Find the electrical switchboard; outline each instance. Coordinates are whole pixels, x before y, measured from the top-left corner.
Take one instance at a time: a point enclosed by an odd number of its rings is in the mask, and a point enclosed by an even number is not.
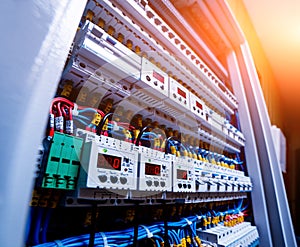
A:
[[[225,59],[231,47],[226,46],[224,51],[218,51],[213,37],[223,38],[215,29],[203,37],[199,34],[192,39],[185,35],[189,30],[198,31],[182,17],[179,6],[172,1],[89,0],[85,8],[55,95],[50,106],[49,121],[41,150],[42,156],[38,169],[31,206],[33,213],[27,240],[27,246],[51,246],[56,242],[60,246],[234,246],[259,246],[260,233],[255,225],[251,199],[253,188],[252,178],[249,174],[245,151],[247,142],[240,123],[238,98],[233,91],[234,83],[232,73]],[[54,207],[56,212],[49,224],[48,216],[41,208],[41,201]],[[78,217],[72,216],[73,212],[78,212]],[[199,39],[205,40],[208,45],[203,44]],[[209,17],[206,21],[211,26]],[[39,223],[34,223],[36,216]],[[220,56],[213,55],[218,52]]]

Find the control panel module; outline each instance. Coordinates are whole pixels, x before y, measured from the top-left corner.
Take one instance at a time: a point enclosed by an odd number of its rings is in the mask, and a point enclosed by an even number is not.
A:
[[[82,158],[82,170],[84,170],[82,176],[87,181],[83,185],[81,181],[80,182],[81,187],[114,189],[124,189],[137,190],[137,166],[138,154],[134,150],[134,146],[133,144],[114,139],[109,137],[101,136],[101,142],[98,143],[93,141],[88,142],[84,144]],[[111,145],[106,145],[109,141]]]
[[[144,191],[171,191],[172,187],[172,176],[171,157],[162,152],[145,147],[141,146],[139,147],[140,157],[140,163],[139,186],[139,190]],[[150,152],[145,152],[148,148]]]

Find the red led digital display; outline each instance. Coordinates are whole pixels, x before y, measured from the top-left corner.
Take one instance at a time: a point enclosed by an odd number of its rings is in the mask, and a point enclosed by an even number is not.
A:
[[[203,109],[202,104],[200,104],[197,100],[196,102],[196,106],[202,110]]]
[[[98,156],[97,164],[97,168],[103,168],[105,169],[116,170],[120,171],[121,169],[121,157],[108,155],[99,153]]]
[[[187,180],[188,179],[187,176],[187,170],[185,170],[177,169],[177,179],[182,179]]]
[[[149,163],[145,163],[145,174],[148,175],[160,176],[161,174],[161,166],[159,165]]]
[[[164,84],[164,77],[155,71],[153,69],[153,77],[155,78]]]
[[[186,93],[182,90],[179,88],[177,88],[177,93],[181,96],[185,98],[186,98]]]

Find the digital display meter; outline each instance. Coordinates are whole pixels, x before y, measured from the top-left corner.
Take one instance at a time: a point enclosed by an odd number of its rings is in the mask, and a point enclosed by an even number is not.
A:
[[[160,176],[161,174],[161,166],[159,165],[149,163],[145,163],[145,175],[149,175]]]
[[[171,175],[172,170],[170,157],[166,156],[164,152],[163,152],[146,147],[140,146],[139,148],[140,158],[139,181],[138,186],[138,190],[143,191],[172,191],[172,173]]]
[[[181,96],[186,99],[186,93],[184,91],[179,88],[177,88],[177,93]]]
[[[158,80],[162,83],[164,84],[164,76],[163,76],[154,70],[153,71],[153,77]]]
[[[116,170],[120,171],[121,169],[121,157],[115,156],[99,153],[98,152],[97,168],[101,168],[113,170]]]
[[[177,179],[181,179],[186,180],[188,179],[187,173],[188,174],[187,170],[185,170],[177,169]]]

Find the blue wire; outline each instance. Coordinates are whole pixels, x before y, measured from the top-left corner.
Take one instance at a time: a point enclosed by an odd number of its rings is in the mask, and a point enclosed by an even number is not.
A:
[[[41,226],[43,211],[44,213],[44,208],[38,207],[36,208],[36,212],[37,210],[36,215],[35,225],[34,227],[32,243],[34,244],[38,244],[40,243],[39,238],[39,234]]]
[[[158,135],[152,132],[145,132],[141,135],[143,136],[144,135],[151,135],[157,138],[158,138]]]
[[[174,230],[170,230],[168,231],[169,235],[172,235],[173,237],[173,241],[177,244],[181,243],[180,242],[180,238],[179,237]]]
[[[158,234],[155,234],[155,236],[154,234],[152,238],[154,238],[157,246],[160,246],[160,243],[163,242],[164,242],[164,241],[163,237]]]
[[[73,118],[73,119],[81,123],[86,126],[89,124],[80,119],[76,117]]]
[[[140,140],[150,141],[154,139],[146,138],[140,138]]]
[[[156,247],[160,247],[161,246],[159,240],[154,237],[152,237],[156,239],[154,240],[156,245]]]
[[[89,112],[98,113],[96,112],[98,111],[93,108],[84,108],[86,109],[78,110],[79,113]]]
[[[35,207],[31,206],[29,209],[28,214],[25,230],[25,236],[26,242],[29,242],[30,234],[31,224],[33,224],[33,220],[34,212]]]
[[[79,116],[74,116],[74,118],[79,118],[83,120],[87,120],[87,121],[91,122],[92,119],[82,115],[77,115]]]
[[[52,213],[53,209],[51,208],[47,208],[46,210],[46,214],[43,225],[42,230],[40,234],[40,238],[42,243],[43,243],[47,241],[47,233],[48,227]]]
[[[168,242],[171,244],[180,244],[182,238],[186,237],[190,232],[191,237],[196,236],[196,224],[198,221],[198,216],[189,216],[191,217],[184,218],[177,222],[169,222],[168,224],[169,228],[168,233]],[[104,232],[106,239],[107,244],[111,247],[115,246],[120,247],[125,247],[133,245],[133,228],[129,228],[127,229],[118,231],[110,232]],[[158,247],[160,246],[160,242],[164,242],[163,236],[165,231],[164,224],[161,222],[154,225],[147,226],[147,230],[143,227],[139,226],[139,231],[138,240],[144,239],[148,238],[148,234],[149,232],[153,234],[152,237]],[[76,247],[87,246],[89,239],[89,234],[78,236],[72,237],[59,241],[66,247]],[[104,242],[103,235],[99,233],[95,237],[95,246],[103,246]],[[42,247],[54,247],[59,245],[53,241],[49,243],[42,244],[35,246]]]

